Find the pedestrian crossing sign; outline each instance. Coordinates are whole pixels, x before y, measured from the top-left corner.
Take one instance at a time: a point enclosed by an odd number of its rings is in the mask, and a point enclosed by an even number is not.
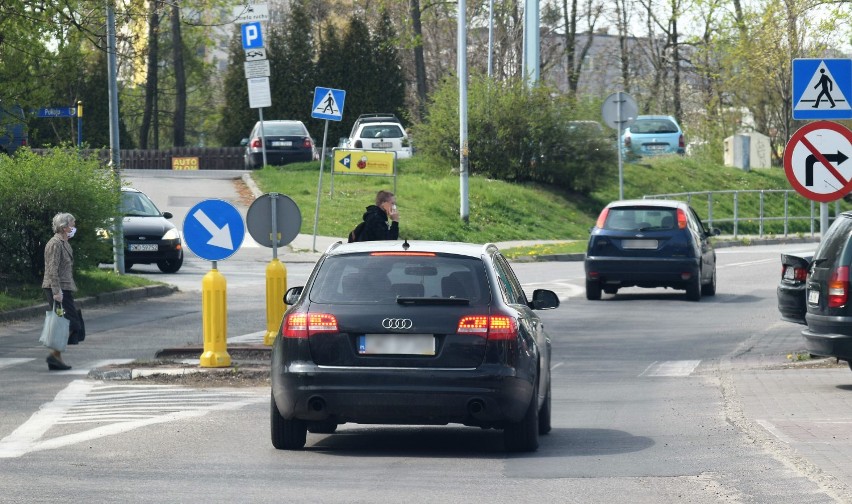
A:
[[[794,59],[792,69],[792,81],[793,85],[792,102],[792,117],[797,120],[826,119],[852,119],[852,108],[849,101],[852,97],[852,59]]]
[[[317,87],[316,86],[311,115],[314,118],[337,121],[341,121],[343,113],[345,97],[345,90]]]

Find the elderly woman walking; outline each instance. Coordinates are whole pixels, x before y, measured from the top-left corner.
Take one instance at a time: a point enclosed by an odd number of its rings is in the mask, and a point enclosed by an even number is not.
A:
[[[70,333],[74,333],[80,326],[79,317],[74,301],[73,292],[77,290],[73,277],[73,251],[69,242],[76,232],[75,219],[70,213],[58,213],[53,217],[52,228],[54,235],[46,244],[44,253],[45,269],[42,287],[44,291],[46,300],[52,309],[54,302],[61,304],[65,316],[70,322]],[[46,359],[49,370],[68,370],[72,367],[63,362],[60,351],[52,350]],[[71,345],[78,341],[69,341]]]

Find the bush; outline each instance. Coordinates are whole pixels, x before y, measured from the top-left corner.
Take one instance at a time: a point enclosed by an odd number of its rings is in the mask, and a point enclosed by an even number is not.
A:
[[[580,107],[554,95],[552,90],[543,86],[529,88],[521,81],[499,82],[480,77],[471,79],[468,91],[468,164],[470,173],[512,182],[544,182],[565,189],[588,193],[613,176],[617,168],[617,155],[613,140],[604,134],[595,137],[586,132],[570,130],[569,121],[588,115],[588,105],[582,113]],[[459,159],[458,83],[454,80],[445,80],[431,97],[425,122],[415,127],[413,137],[419,150],[426,154],[457,164]]]
[[[52,236],[52,217],[59,212],[68,212],[75,216],[78,231],[73,239],[75,269],[94,267],[103,255],[103,244],[98,241],[97,228],[107,228],[113,217],[118,215],[120,195],[120,183],[111,171],[100,166],[95,156],[87,159],[80,157],[74,149],[54,148],[42,157],[27,149],[20,149],[14,158],[0,154],[0,215],[4,216],[3,224],[0,228],[0,275],[18,280],[40,282],[44,269],[44,246]]]

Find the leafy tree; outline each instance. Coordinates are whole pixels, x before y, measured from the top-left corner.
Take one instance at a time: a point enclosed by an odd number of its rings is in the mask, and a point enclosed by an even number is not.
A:
[[[375,64],[374,64],[375,78],[370,82],[371,86],[370,92],[375,93],[374,96],[381,97],[381,104],[377,103],[377,107],[385,107],[375,112],[392,112],[402,119],[406,118],[405,107],[406,86],[398,50],[399,40],[387,10],[382,10],[377,26],[374,31],[373,40]]]
[[[258,119],[258,114],[256,110],[249,107],[248,90],[242,64],[245,58],[240,37],[239,27],[237,27],[229,45],[229,64],[224,79],[224,98],[220,113],[222,117],[227,119],[220,122],[216,131],[216,138],[221,145],[230,146],[239,145],[240,141],[247,136],[252,127]]]
[[[318,51],[317,70],[316,82],[318,86],[345,90],[349,82],[346,62],[342,42],[338,34],[338,29],[333,23],[327,23],[324,32]],[[349,97],[346,98],[343,121],[330,121],[328,132],[329,144],[336,144],[337,139],[348,136],[354,119],[351,118]],[[307,125],[316,140],[321,143],[324,130],[324,122],[313,121]]]

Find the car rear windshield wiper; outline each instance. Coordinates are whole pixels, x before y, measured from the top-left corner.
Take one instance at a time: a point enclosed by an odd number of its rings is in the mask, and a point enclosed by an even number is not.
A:
[[[396,300],[398,304],[409,305],[443,305],[447,306],[468,305],[470,304],[470,300],[466,298],[444,297],[407,297],[399,296]]]

